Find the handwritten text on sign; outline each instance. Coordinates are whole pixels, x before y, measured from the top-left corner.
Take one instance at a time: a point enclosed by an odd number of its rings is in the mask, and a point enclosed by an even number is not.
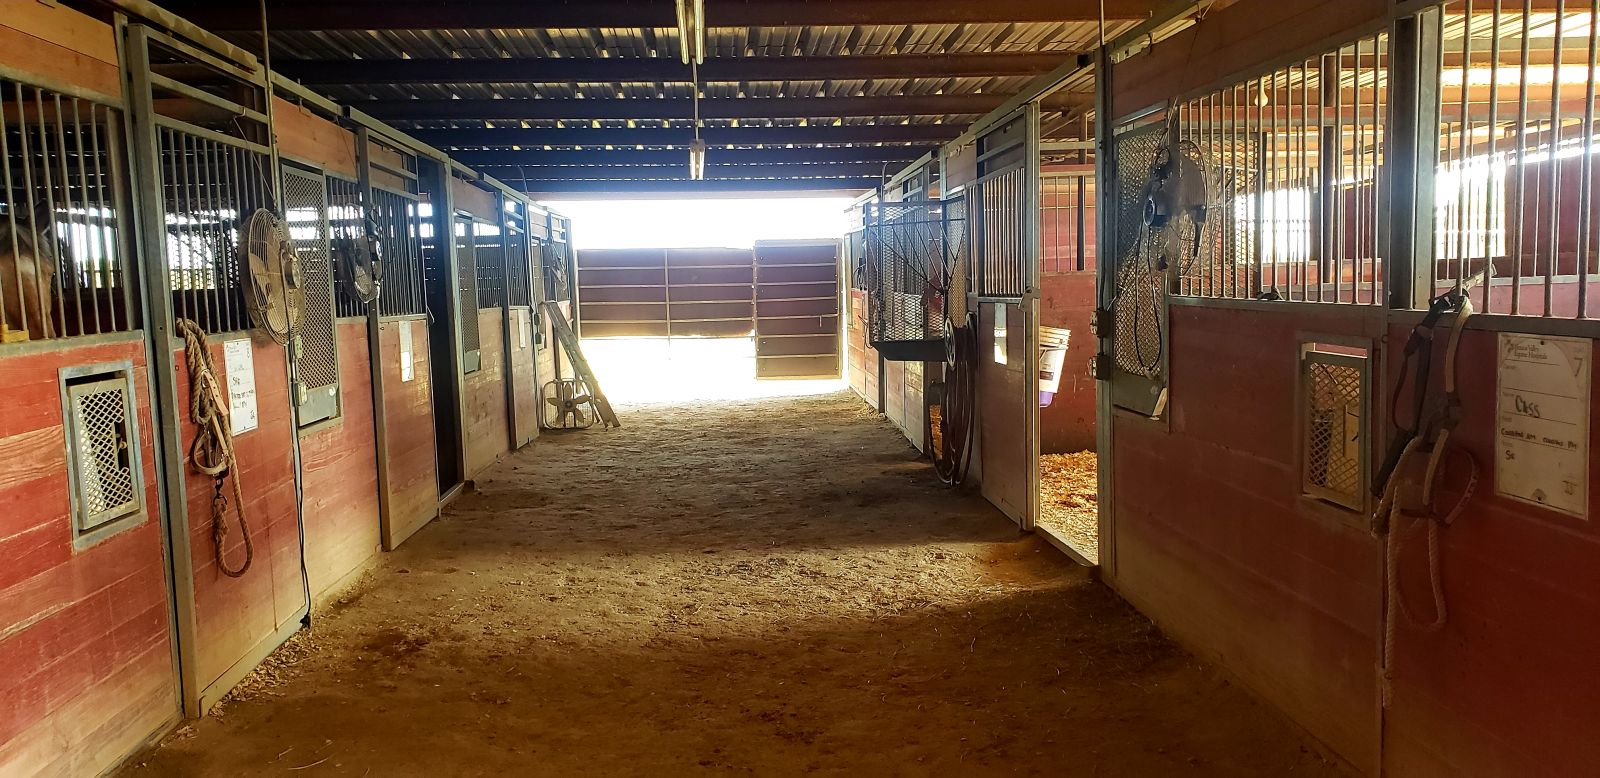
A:
[[[254,429],[258,426],[258,417],[253,362],[253,350],[251,340],[247,338],[226,341],[224,345],[224,366],[229,396],[229,411],[231,422],[231,434],[236,436]]]
[[[1498,421],[1495,482],[1497,494],[1540,505],[1581,518],[1587,518],[1587,495],[1591,362],[1592,345],[1589,339],[1503,333],[1499,334]]]

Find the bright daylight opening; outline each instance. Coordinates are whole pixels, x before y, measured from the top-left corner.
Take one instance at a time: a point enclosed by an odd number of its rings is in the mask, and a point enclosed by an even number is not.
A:
[[[610,401],[629,404],[737,399],[826,393],[843,389],[841,280],[837,252],[830,272],[819,258],[845,234],[849,197],[798,198],[597,200],[552,201],[551,205],[570,217],[578,262],[583,351]],[[795,243],[809,243],[810,258],[794,259]],[[757,242],[782,248],[757,251]]]

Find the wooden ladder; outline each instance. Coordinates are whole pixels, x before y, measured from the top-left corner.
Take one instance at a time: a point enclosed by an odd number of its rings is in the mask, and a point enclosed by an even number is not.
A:
[[[621,425],[608,400],[601,390],[597,378],[581,352],[578,340],[557,303],[549,301],[540,302],[560,345],[567,353],[572,364],[588,388],[595,407],[605,425],[609,427],[620,427]]]

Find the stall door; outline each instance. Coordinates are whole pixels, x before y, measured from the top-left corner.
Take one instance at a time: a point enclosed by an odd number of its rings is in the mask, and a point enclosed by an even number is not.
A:
[[[840,375],[842,343],[840,326],[839,241],[759,241],[755,244],[756,352],[757,378],[835,378]]]

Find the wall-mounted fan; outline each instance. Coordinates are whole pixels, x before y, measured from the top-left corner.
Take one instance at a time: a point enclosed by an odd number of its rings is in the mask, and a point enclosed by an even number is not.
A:
[[[383,250],[377,223],[369,216],[363,220],[364,229],[360,235],[342,234],[333,239],[332,248],[341,269],[339,281],[346,293],[352,298],[363,304],[370,304],[379,298],[383,274]]]
[[[260,208],[248,218],[241,240],[240,252],[246,259],[247,270],[246,307],[254,325],[277,343],[286,344],[299,329],[301,314],[305,306],[305,294],[301,284],[299,258],[285,222],[270,211]]]

